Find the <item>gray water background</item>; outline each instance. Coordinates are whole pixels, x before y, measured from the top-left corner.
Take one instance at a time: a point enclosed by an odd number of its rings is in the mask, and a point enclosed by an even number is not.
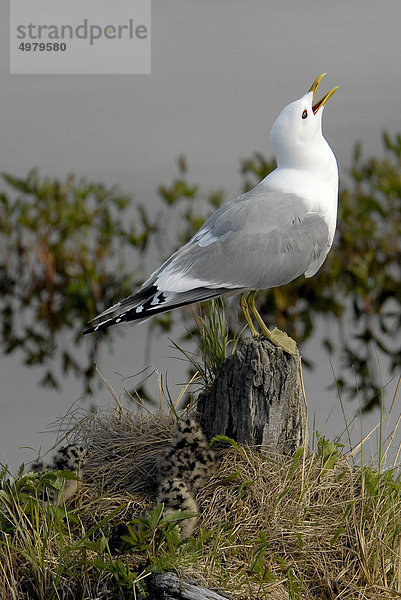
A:
[[[365,156],[382,154],[381,133],[385,129],[393,133],[401,130],[401,79],[400,42],[401,2],[389,0],[379,3],[363,0],[327,2],[318,1],[204,0],[200,3],[186,0],[152,0],[152,74],[148,76],[9,76],[8,4],[0,1],[0,170],[22,176],[35,165],[43,175],[62,177],[71,172],[109,185],[116,184],[155,211],[160,207],[156,191],[158,184],[170,182],[176,173],[175,158],[184,153],[190,165],[190,179],[208,189],[221,186],[233,197],[240,192],[239,160],[256,151],[271,155],[268,133],[273,121],[283,106],[304,93],[319,73],[328,72],[323,89],[339,84],[340,89],[327,107],[324,118],[325,134],[337,156],[342,177],[350,163],[354,143],[361,140]],[[47,450],[57,437],[48,427],[75,405],[88,406],[77,381],[67,379],[60,394],[38,387],[39,371],[23,367],[19,356],[0,357],[0,462],[8,462],[14,470],[22,461],[29,462],[40,448]],[[332,438],[344,430],[344,420],[335,390],[326,391],[334,379],[328,357],[321,350],[317,336],[302,348],[302,353],[316,361],[316,370],[304,373],[311,425]],[[98,365],[119,394],[141,378],[126,379],[143,369],[147,326],[141,325],[116,340],[113,353],[104,348]],[[159,373],[167,373],[170,389],[177,396],[186,370],[170,347],[168,337],[160,336],[152,343],[151,364]],[[100,406],[113,402],[105,389],[95,395]],[[358,401],[344,405],[350,420],[358,407]],[[364,420],[365,433],[378,419],[377,412]],[[147,271],[157,268],[160,258],[155,252]],[[385,399],[388,407],[395,385],[391,382]],[[157,394],[156,376],[148,385]],[[357,440],[361,434],[358,426],[353,434]]]

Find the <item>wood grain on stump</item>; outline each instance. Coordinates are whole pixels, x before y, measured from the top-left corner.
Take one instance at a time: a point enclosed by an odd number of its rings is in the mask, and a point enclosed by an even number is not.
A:
[[[292,356],[262,337],[245,338],[234,354],[225,360],[210,389],[199,396],[196,405],[196,418],[209,439],[216,435],[223,434],[239,442],[260,447],[260,451],[270,451],[290,455],[303,443],[305,416],[305,412],[300,373],[300,355]]]

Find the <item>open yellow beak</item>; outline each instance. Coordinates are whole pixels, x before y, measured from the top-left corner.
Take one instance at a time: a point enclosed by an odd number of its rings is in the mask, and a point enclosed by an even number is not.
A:
[[[316,114],[321,107],[325,105],[331,96],[335,93],[339,86],[337,86],[332,89],[322,98],[312,106],[313,113]],[[317,90],[320,84],[326,73],[323,73],[317,77],[308,92],[313,92],[313,97],[312,102],[314,102]]]

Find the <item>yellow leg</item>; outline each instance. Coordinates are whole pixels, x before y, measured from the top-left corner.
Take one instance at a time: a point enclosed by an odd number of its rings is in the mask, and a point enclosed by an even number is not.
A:
[[[265,324],[255,305],[255,299],[256,291],[251,291],[246,299],[246,303],[260,327],[263,336],[277,346],[280,347],[288,353],[292,355],[297,355],[297,346],[294,340],[291,338],[284,332],[276,328],[272,331],[269,330]]]
[[[271,333],[269,329],[266,326],[263,320],[256,307],[255,302],[256,291],[252,291],[248,294],[247,301],[247,305],[260,327],[262,334],[268,339],[270,339]]]
[[[240,305],[249,328],[252,336],[254,337],[258,335],[256,330],[254,326],[250,315],[245,293],[242,293],[240,299]]]

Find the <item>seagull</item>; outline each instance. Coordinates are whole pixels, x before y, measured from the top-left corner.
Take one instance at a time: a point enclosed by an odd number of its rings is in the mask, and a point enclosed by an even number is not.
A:
[[[130,321],[141,322],[157,314],[194,303],[226,295],[240,294],[240,304],[252,336],[258,335],[251,314],[258,325],[263,336],[293,356],[297,353],[296,342],[277,328],[269,331],[255,305],[255,292],[283,285],[303,275],[308,278],[315,275],[323,263],[332,245],[336,227],[338,196],[338,170],[336,158],[322,132],[322,116],[325,105],[338,88],[334,87],[315,103],[316,93],[325,73],[317,77],[307,93],[284,108],[275,121],[271,130],[270,138],[278,167],[251,190],[224,204],[210,216],[196,234],[157,269],[136,293],[112,306],[90,321],[91,325],[81,333],[86,334],[103,330],[111,326]]]

